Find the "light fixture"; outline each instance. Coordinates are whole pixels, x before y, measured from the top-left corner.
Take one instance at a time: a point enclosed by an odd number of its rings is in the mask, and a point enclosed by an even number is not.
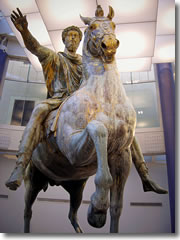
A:
[[[12,11],[15,10],[17,9],[15,8],[19,8],[22,12],[23,14],[32,13],[38,12],[38,10],[37,6],[35,2],[35,0],[24,0],[26,1],[20,0],[1,0],[0,3],[0,8],[6,17],[11,15]]]
[[[175,35],[159,35],[161,36],[156,36],[155,49],[154,53],[154,57],[152,58],[152,62],[155,63],[170,62],[174,62],[175,60]]]
[[[137,111],[139,115],[143,115],[144,112],[141,110],[139,110]]]
[[[40,15],[40,13],[33,13],[31,14],[27,14],[28,28],[34,37],[38,40],[41,45],[51,45],[51,41],[48,33],[45,26],[43,21]],[[7,19],[8,23],[15,34],[22,47],[25,47],[23,40],[21,35],[15,27],[10,18],[11,17],[7,17]]]
[[[116,24],[116,35],[120,42],[120,45],[116,53],[118,67],[121,72],[134,71],[147,71],[151,68],[151,56],[154,63],[174,61],[175,57],[175,25],[175,19],[174,15],[175,11],[175,5],[174,0],[125,0],[98,0],[98,4],[102,6],[106,16],[109,10],[108,7],[109,5],[113,7],[115,12],[115,16],[113,20]],[[63,29],[71,25],[75,25],[84,30],[84,24],[80,19],[79,14],[86,17],[94,17],[96,6],[96,1],[82,0],[78,0],[74,1],[70,0],[28,0],[24,1],[20,0],[0,0],[0,8],[6,17],[9,24],[16,36],[23,49],[25,47],[20,33],[16,30],[9,17],[12,11],[19,7],[23,14],[27,15],[30,30],[34,36],[40,43],[42,45],[53,45],[56,52],[60,51],[64,51],[64,45],[62,42],[61,34]],[[39,71],[41,67],[36,57],[26,51],[27,55],[34,66]],[[82,50],[83,40],[82,40],[77,53],[82,54]],[[34,59],[36,59],[34,64]]]
[[[107,14],[109,9],[109,5],[112,6],[115,12],[115,16],[112,20],[116,23],[135,23],[152,21],[156,21],[157,13],[158,0],[109,0],[105,0],[107,1],[102,0],[98,0],[98,4],[100,4],[104,10],[106,15]]]
[[[170,35],[175,34],[175,1],[173,0],[159,0],[158,12],[157,21],[157,27],[156,34],[159,35]]]
[[[84,24],[80,18],[80,13],[82,16],[89,17],[93,17],[95,12],[96,6],[96,5],[95,1],[83,0],[74,0],[76,1],[69,0],[63,1],[65,0],[36,0],[36,2],[42,17],[46,25],[48,31],[53,30],[61,30],[69,26],[74,25],[78,26],[79,27],[84,27]]]
[[[120,45],[118,49],[117,50],[117,58],[125,58],[123,59],[130,58],[138,58],[149,57],[153,56],[154,52],[155,35],[156,23],[154,22],[148,22],[146,23],[123,24],[118,24],[116,27],[116,35],[119,41],[120,41]]]
[[[150,56],[149,58],[137,58],[121,59],[116,59],[117,65],[119,72],[134,72],[138,71],[139,72],[146,71],[150,71],[151,67],[151,63],[152,63]]]

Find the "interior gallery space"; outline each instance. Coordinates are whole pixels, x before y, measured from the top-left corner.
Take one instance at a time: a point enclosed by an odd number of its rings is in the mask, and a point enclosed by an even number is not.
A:
[[[151,178],[162,187],[168,190],[168,194],[158,194],[154,192],[144,192],[142,182],[133,163],[124,189],[123,208],[119,223],[119,234],[166,234],[175,233],[175,97],[175,0],[169,0],[74,0],[25,0],[0,0],[0,213],[0,233],[24,233],[24,199],[25,189],[24,182],[15,192],[8,189],[5,184],[15,166],[19,146],[23,132],[29,120],[34,107],[47,98],[47,89],[41,65],[37,57],[27,49],[20,34],[11,20],[11,13],[18,8],[27,18],[29,30],[42,46],[49,48],[57,53],[64,50],[64,44],[62,40],[62,33],[64,29],[72,25],[78,26],[83,34],[77,53],[83,55],[82,51],[86,26],[79,16],[94,18],[97,5],[101,5],[107,17],[110,5],[114,10],[114,16],[113,21],[116,25],[115,34],[120,43],[115,56],[117,66],[123,86],[135,110],[137,119],[135,134],[141,148]],[[69,195],[61,186],[49,186],[46,191],[41,191],[38,195],[32,209],[33,213],[30,228],[30,232],[34,234],[45,233],[67,234],[76,233],[68,217],[70,200]],[[82,201],[78,211],[78,221],[84,233],[107,234],[110,230],[110,213],[108,210],[106,224],[101,228],[95,228],[89,225],[87,219],[87,214],[92,195],[95,190],[94,175],[88,179],[84,189]]]

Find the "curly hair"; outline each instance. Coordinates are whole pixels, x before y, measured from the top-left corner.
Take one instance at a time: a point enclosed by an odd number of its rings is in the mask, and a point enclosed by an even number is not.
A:
[[[70,27],[65,28],[62,33],[62,39],[64,43],[65,41],[65,39],[68,32],[72,30],[77,31],[79,34],[80,40],[81,42],[82,37],[82,33],[80,29],[78,27],[74,26],[70,26]]]

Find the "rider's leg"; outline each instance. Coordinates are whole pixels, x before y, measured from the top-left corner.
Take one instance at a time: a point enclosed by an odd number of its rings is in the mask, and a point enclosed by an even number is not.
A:
[[[143,188],[145,192],[148,191],[153,191],[157,193],[162,194],[168,193],[167,190],[164,189],[154,182],[150,177],[148,171],[148,169],[144,160],[144,158],[142,154],[141,150],[135,137],[132,143],[131,148],[132,159],[134,164],[141,179],[143,184]]]
[[[40,103],[35,107],[33,111],[30,119],[24,131],[24,133],[22,139],[20,143],[18,155],[18,160],[16,161],[16,165],[10,177],[6,183],[6,186],[12,190],[15,190],[20,186],[23,179],[25,170],[31,158],[33,151],[36,147],[40,141],[43,133],[42,128],[42,123],[45,119],[50,111],[52,110],[52,106],[48,104],[44,103]]]

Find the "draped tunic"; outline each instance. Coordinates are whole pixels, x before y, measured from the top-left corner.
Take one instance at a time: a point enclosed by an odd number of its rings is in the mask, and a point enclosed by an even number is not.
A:
[[[46,84],[49,94],[52,97],[42,102],[45,102],[51,105],[60,103],[68,96],[78,89],[81,83],[82,75],[82,57],[78,54],[75,56],[61,52],[56,53],[50,50],[48,55],[47,57],[43,59],[39,59],[41,63]]]
[[[25,45],[29,51],[33,54],[37,56],[42,66],[44,76],[48,92],[51,98],[45,101],[50,103],[51,99],[56,99],[60,100],[64,99],[78,89],[81,83],[82,75],[82,58],[80,54],[71,55],[70,53],[60,52],[57,53],[46,47],[41,45],[32,35],[29,31],[23,36],[23,38]]]
[[[65,95],[69,95],[73,92],[78,89],[81,81],[82,71],[82,62],[80,54],[75,57],[62,52],[57,53],[59,54],[53,53],[49,54],[49,55],[45,60],[41,61],[42,66],[46,84],[48,90],[51,97],[60,98],[61,98]]]

